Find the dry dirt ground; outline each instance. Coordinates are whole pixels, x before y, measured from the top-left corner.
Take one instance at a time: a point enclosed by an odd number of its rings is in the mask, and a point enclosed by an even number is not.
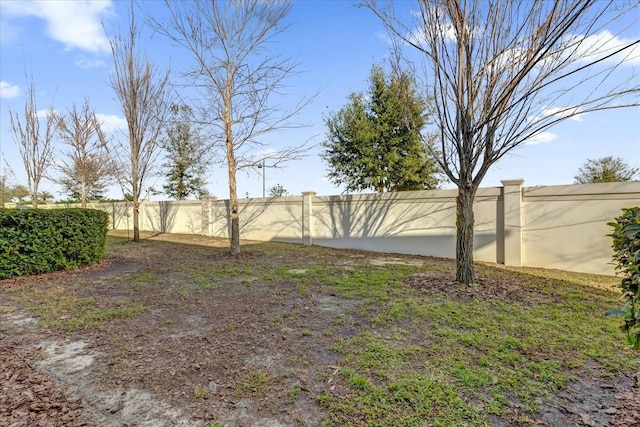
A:
[[[136,287],[106,286],[86,290],[106,301],[132,299],[152,309],[130,319],[107,322],[98,327],[63,333],[42,328],[42,319],[22,309],[0,311],[0,427],[17,426],[243,426],[322,426],[323,410],[314,397],[326,390],[337,393],[332,379],[338,371],[339,355],[330,351],[329,329],[335,336],[347,338],[355,335],[358,324],[358,300],[339,298],[331,294],[300,293],[294,285],[274,287],[256,280],[249,286],[218,286],[204,293],[172,291],[140,285]],[[567,386],[552,404],[544,405],[537,417],[541,426],[640,426],[640,397],[632,378],[607,380],[584,378]],[[17,293],[37,282],[47,285],[69,274],[76,280],[100,278],[105,285],[120,275],[136,271],[141,267],[124,258],[108,258],[101,264],[69,273],[60,272],[41,276],[0,281],[0,291]],[[507,296],[510,290],[487,283],[482,291]],[[242,255],[249,266],[258,255],[246,249]],[[337,315],[345,315],[350,321],[340,325],[330,321]],[[512,425],[509,420],[495,418],[489,421],[495,426]]]

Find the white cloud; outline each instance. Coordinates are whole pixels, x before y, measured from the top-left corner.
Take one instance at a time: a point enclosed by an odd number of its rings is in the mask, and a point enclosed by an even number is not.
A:
[[[631,39],[625,39],[613,34],[609,30],[604,30],[599,33],[588,36],[576,35],[566,40],[567,46],[575,46],[575,51],[574,55],[584,61],[593,61],[604,58],[608,55],[612,54],[623,47],[633,42]],[[632,65],[636,65],[640,64],[640,45],[637,44],[632,47],[605,60],[605,61],[624,62]]]
[[[528,145],[538,145],[548,143],[554,141],[557,137],[557,135],[549,132],[540,132],[529,139],[526,143]]]
[[[20,87],[17,85],[13,85],[8,82],[4,81],[0,81],[0,98],[6,98],[4,99],[14,98],[20,95]]]
[[[583,121],[583,116],[579,113],[582,109],[579,107],[573,107],[571,108],[543,108],[542,113],[542,117],[551,116],[555,116],[560,118],[565,117],[569,120],[580,122]]]
[[[127,122],[125,118],[114,115],[103,114],[101,113],[96,113],[96,117],[97,117],[101,124],[102,129],[107,132],[113,132],[127,128]]]
[[[74,64],[80,68],[85,69],[102,68],[107,66],[107,63],[105,61],[98,59],[90,59],[83,56],[77,56]]]
[[[21,1],[4,1],[0,2],[3,18],[8,21],[10,17],[33,16],[43,19],[46,23],[46,31],[48,36],[64,45],[66,50],[78,49],[97,54],[110,52],[109,42],[104,32],[100,20],[104,16],[112,13],[113,7],[111,0],[100,0],[96,1],[84,0],[67,1],[51,0],[25,0]]]
[[[39,119],[43,119],[47,118],[48,114],[52,113],[56,114],[58,113],[57,110],[50,108],[51,109],[38,110],[36,113],[36,114]]]

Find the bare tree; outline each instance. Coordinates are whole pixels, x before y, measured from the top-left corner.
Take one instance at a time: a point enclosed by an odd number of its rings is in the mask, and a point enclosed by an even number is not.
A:
[[[133,212],[134,241],[139,241],[139,213],[141,193],[149,176],[157,165],[156,161],[162,149],[162,132],[171,102],[169,87],[169,71],[160,72],[145,55],[141,53],[137,45],[141,33],[135,22],[133,3],[132,5],[128,33],[124,36],[120,35],[114,36],[110,41],[114,62],[114,71],[111,77],[111,85],[121,105],[127,124],[128,144],[115,144],[112,157],[116,160],[118,172],[117,176],[124,193],[132,194]]]
[[[456,279],[465,285],[474,282],[473,252],[474,200],[477,189],[490,167],[511,150],[540,135],[552,126],[577,115],[602,110],[638,105],[639,86],[632,67],[622,68],[633,54],[632,47],[639,44],[640,40],[620,41],[610,31],[610,25],[638,4],[610,1],[584,0],[489,1],[461,0],[421,0],[410,24],[398,19],[391,1],[381,6],[374,0],[367,0],[366,5],[380,18],[390,33],[418,51],[424,61],[426,76],[432,79],[432,88],[435,105],[435,120],[440,132],[440,145],[434,154],[447,177],[458,186],[457,204]],[[627,71],[631,73],[620,80],[616,75]]]
[[[298,157],[305,150],[301,147],[288,148],[256,159],[255,153],[262,145],[260,137],[273,131],[300,126],[290,121],[312,98],[305,98],[288,110],[284,109],[273,100],[282,95],[285,78],[296,72],[297,64],[291,59],[272,53],[272,45],[287,26],[282,22],[291,9],[291,3],[279,0],[266,2],[255,0],[223,2],[210,1],[176,2],[165,0],[170,17],[170,23],[153,21],[154,28],[187,50],[193,56],[194,64],[185,75],[189,80],[189,85],[197,89],[203,101],[198,108],[196,102],[189,103],[199,109],[199,123],[209,128],[212,142],[223,142],[228,174],[231,231],[230,236],[231,253],[236,254],[240,252],[240,227],[236,179],[238,169],[259,165],[266,159],[275,165]]]
[[[37,108],[34,83],[32,79],[27,92],[23,118],[15,111],[9,110],[11,131],[24,165],[27,178],[27,185],[33,208],[37,208],[38,200],[38,189],[41,181],[52,162],[53,156],[53,149],[52,144],[57,122],[55,111],[51,108],[46,111],[44,118],[45,122],[44,133],[40,127],[40,113]]]
[[[80,200],[82,208],[86,208],[88,195],[94,196],[104,190],[108,180],[114,176],[115,172],[114,165],[107,151],[107,140],[99,122],[87,99],[85,99],[84,104],[79,108],[74,104],[67,112],[66,117],[60,117],[58,124],[58,132],[63,143],[69,148],[64,154],[67,158],[56,164],[56,169],[63,175],[57,181],[73,196]]]

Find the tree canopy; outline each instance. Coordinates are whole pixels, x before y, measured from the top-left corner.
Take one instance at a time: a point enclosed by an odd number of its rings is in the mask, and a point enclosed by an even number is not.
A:
[[[269,188],[268,192],[270,197],[283,197],[289,195],[289,193],[286,189],[282,184],[277,184]]]
[[[329,165],[329,178],[334,184],[344,185],[347,191],[358,191],[372,189],[377,192],[431,189],[438,187],[437,166],[423,140],[421,134],[427,122],[427,101],[416,92],[414,76],[406,71],[391,72],[388,76],[381,67],[375,66],[371,70],[368,93],[350,93],[346,106],[324,119],[328,129],[323,158]]]
[[[587,159],[583,166],[579,168],[577,175],[574,178],[576,184],[600,183],[613,182],[620,182],[633,181],[637,176],[640,169],[634,168],[624,162],[622,158],[610,156],[597,159]]]

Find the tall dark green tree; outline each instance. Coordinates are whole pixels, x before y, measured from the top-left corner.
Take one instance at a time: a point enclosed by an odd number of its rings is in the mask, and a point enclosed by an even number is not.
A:
[[[200,196],[206,194],[204,174],[205,174],[206,154],[207,150],[197,130],[192,124],[192,109],[186,105],[172,105],[171,110],[171,118],[167,133],[165,148],[167,155],[167,161],[164,165],[167,170],[166,176],[167,184],[163,187],[167,195],[178,200],[183,200],[191,195]]]
[[[62,194],[68,197],[67,201],[78,202],[85,206],[87,201],[94,200],[103,200],[105,197],[105,193],[107,190],[107,182],[97,178],[99,177],[91,172],[90,171],[89,178],[96,181],[89,187],[84,189],[84,204],[83,201],[83,192],[82,185],[76,180],[71,177],[65,177],[61,178],[57,181],[62,187]],[[91,159],[84,165],[90,167],[93,169],[98,169],[99,167],[93,159]],[[81,173],[80,166],[76,165],[73,169],[75,176],[80,176]]]
[[[393,72],[387,75],[381,67],[373,66],[369,80],[370,85],[367,93],[352,93],[346,106],[324,119],[327,127],[327,139],[324,143],[323,159],[329,164],[329,178],[334,184],[344,185],[347,191],[358,191],[372,189],[378,192],[429,189],[437,188],[439,183],[437,166],[424,142],[421,133],[427,122],[427,101],[416,92],[414,76],[406,71]]]

